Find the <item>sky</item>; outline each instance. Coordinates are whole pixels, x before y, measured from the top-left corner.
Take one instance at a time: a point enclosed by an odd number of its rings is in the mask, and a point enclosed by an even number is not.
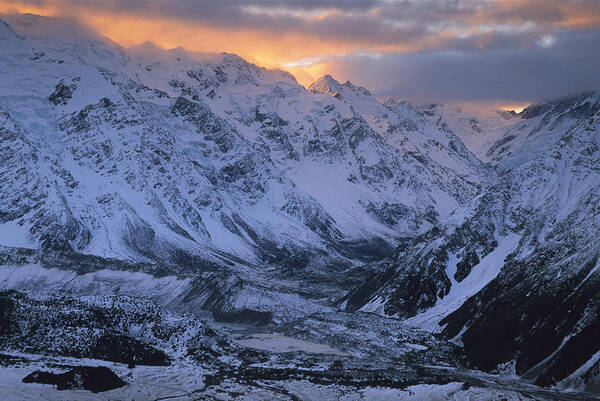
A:
[[[0,13],[30,13],[74,19],[116,42],[127,47],[150,41],[164,48],[182,47],[194,51],[235,53],[261,66],[284,69],[292,73],[301,84],[307,85],[327,72],[342,82],[349,80],[358,85],[366,87],[378,97],[392,96],[419,102],[471,103],[503,105],[515,108],[536,101],[600,88],[600,0],[474,0],[470,1],[414,0],[329,0],[195,1],[153,0],[24,1],[0,0]]]

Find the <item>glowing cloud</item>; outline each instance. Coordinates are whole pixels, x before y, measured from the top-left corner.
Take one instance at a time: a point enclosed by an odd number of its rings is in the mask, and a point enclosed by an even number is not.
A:
[[[509,0],[453,2],[387,1],[254,1],[204,1],[200,2],[144,1],[31,1],[5,0],[0,5],[0,13],[30,13],[73,18],[114,41],[127,47],[150,41],[164,48],[183,47],[193,51],[235,53],[255,63],[272,68],[281,68],[295,74],[300,83],[307,84],[325,72],[334,73],[341,79],[362,79],[358,83],[383,93],[404,85],[390,85],[390,76],[383,88],[375,72],[386,70],[381,64],[401,60],[412,63],[429,57],[433,59],[448,58],[452,62],[463,59],[475,60],[495,52],[506,52],[506,60],[526,50],[548,59],[553,52],[560,52],[566,41],[585,42],[585,38],[576,38],[579,32],[595,36],[600,28],[600,1],[538,0]],[[364,68],[371,68],[372,74],[356,71],[356,67],[348,64],[358,60]],[[492,68],[490,75],[493,79],[496,70]],[[424,93],[433,90],[424,86]]]

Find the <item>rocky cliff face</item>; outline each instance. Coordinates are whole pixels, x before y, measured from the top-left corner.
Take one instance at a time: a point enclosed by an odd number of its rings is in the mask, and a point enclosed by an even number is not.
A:
[[[487,172],[485,168],[462,144],[455,135],[429,124],[411,105],[379,104],[368,91],[327,78],[328,83],[357,92],[351,102],[315,90],[306,91],[287,73],[260,68],[230,54],[200,55],[177,49],[166,51],[148,44],[127,50],[98,37],[77,35],[60,37],[52,30],[44,31],[54,20],[30,15],[15,17],[1,28],[3,79],[0,106],[0,133],[2,137],[2,177],[7,183],[0,192],[0,229],[2,245],[100,256],[188,269],[191,275],[216,265],[234,275],[266,265],[278,278],[315,281],[316,286],[342,289],[354,283],[357,277],[347,279],[339,272],[389,255],[398,238],[424,232],[476,194]]]
[[[466,208],[458,209],[444,224],[400,245],[391,261],[367,281],[350,292],[342,301],[347,310],[372,310],[409,319],[415,324],[428,326],[455,341],[461,341],[474,365],[488,369],[514,360],[517,373],[544,385],[557,384],[571,385],[581,378],[594,382],[598,367],[598,346],[592,339],[596,334],[598,304],[596,291],[600,277],[598,269],[598,209],[600,146],[600,106],[598,94],[587,94],[525,109],[517,123],[519,127],[542,127],[521,132],[522,147],[496,161],[502,171],[496,184],[489,187]],[[547,147],[535,147],[527,141],[539,143],[544,127],[550,127]],[[561,123],[569,126],[552,142],[551,136]]]

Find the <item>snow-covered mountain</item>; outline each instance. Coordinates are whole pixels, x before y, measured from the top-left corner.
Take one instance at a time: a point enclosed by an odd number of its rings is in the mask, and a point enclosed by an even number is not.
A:
[[[472,151],[479,159],[485,162],[490,162],[491,154],[487,153],[493,145],[513,126],[520,121],[518,114],[513,111],[499,110],[490,109],[483,107],[471,108],[463,106],[436,104],[418,105],[418,108],[430,121],[441,127],[445,127],[450,130],[458,136],[468,149]]]
[[[600,247],[600,94],[590,93],[529,106],[522,113],[470,111],[442,105],[417,106],[393,98],[380,102],[366,89],[325,75],[305,90],[289,73],[261,68],[231,54],[200,54],[178,49],[164,50],[150,43],[126,49],[81,27],[65,27],[62,20],[32,15],[10,16],[0,23],[0,288],[32,292],[4,294],[19,313],[4,318],[24,325],[53,303],[75,303],[82,311],[105,309],[105,296],[113,295],[128,308],[143,309],[143,324],[158,312],[163,327],[178,319],[170,312],[214,313],[223,320],[265,324],[313,340],[352,344],[371,359],[389,344],[402,344],[402,359],[395,352],[372,363],[376,370],[401,360],[428,365],[441,362],[459,366],[459,344],[471,365],[488,370],[514,365],[516,373],[539,384],[595,389],[600,365],[599,323]],[[127,334],[177,354],[181,349],[127,323]],[[445,344],[425,334],[404,333],[406,324],[442,334]],[[28,339],[18,330],[5,336],[16,351]],[[217,340],[203,323],[185,318],[210,339],[210,349]],[[75,322],[71,330],[96,330],[97,321]],[[61,337],[59,319],[68,309],[52,316],[53,338]],[[73,299],[34,294],[39,291],[68,293]],[[361,348],[362,335],[375,326],[378,331]],[[410,338],[428,338],[424,344],[403,344]],[[48,342],[46,351],[57,356],[55,344]],[[400,324],[380,316],[408,319]],[[449,382],[435,373],[435,382]],[[133,300],[147,298],[153,305]]]
[[[346,282],[340,272],[362,262],[387,257],[398,238],[422,233],[475,196],[488,172],[454,135],[431,124],[409,104],[380,104],[365,90],[324,77],[329,84],[357,92],[351,103],[320,92],[318,82],[308,92],[286,72],[265,70],[230,54],[196,54],[177,49],[165,51],[149,43],[129,50],[86,32],[63,33],[59,20],[31,15],[13,16],[0,26],[1,47],[0,126],[2,137],[2,178],[0,226],[2,245],[86,254],[186,268],[196,274],[211,266],[235,272],[275,265],[286,266],[285,278],[303,277],[310,268],[320,281]]]
[[[457,210],[441,225],[400,245],[393,259],[366,282],[353,290],[342,302],[346,309],[372,311],[400,317],[410,317],[409,322],[438,331],[464,345],[469,357],[476,366],[488,369],[500,364],[516,360],[516,372],[545,385],[558,383],[570,386],[582,379],[586,381],[597,375],[600,345],[596,340],[598,333],[599,246],[600,142],[600,94],[592,93],[531,106],[519,114],[520,119],[504,138],[514,135],[519,147],[496,151],[500,146],[493,147],[494,161],[500,170],[498,181],[473,200],[469,206]]]

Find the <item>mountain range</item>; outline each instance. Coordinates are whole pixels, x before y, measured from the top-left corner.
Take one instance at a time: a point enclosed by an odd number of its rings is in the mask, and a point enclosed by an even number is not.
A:
[[[441,104],[417,105],[398,99],[378,99],[367,89],[325,75],[305,89],[287,72],[262,68],[231,54],[199,54],[179,48],[166,50],[149,43],[127,49],[89,32],[64,32],[58,19],[19,14],[0,21],[0,257],[0,288],[28,292],[27,308],[41,308],[47,293],[84,299],[82,311],[107,296],[145,298],[162,307],[160,325],[172,313],[212,314],[212,319],[263,326],[314,340],[315,326],[300,333],[295,328],[336,316],[357,320],[368,314],[382,326],[402,319],[402,330],[420,330],[465,356],[460,365],[489,372],[504,369],[537,386],[600,392],[600,197],[600,93],[592,92],[533,104],[519,113],[499,110],[483,111]],[[181,357],[173,342],[145,333],[143,340]],[[209,337],[212,348],[218,335],[190,316],[185,320]],[[32,318],[25,312],[1,317],[11,324]],[[11,337],[0,345],[17,350],[23,337]],[[143,304],[145,320],[151,308]]]

